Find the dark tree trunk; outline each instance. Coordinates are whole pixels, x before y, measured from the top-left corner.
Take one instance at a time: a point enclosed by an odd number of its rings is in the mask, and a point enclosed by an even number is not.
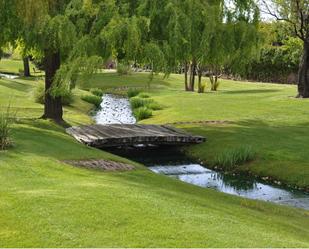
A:
[[[55,52],[48,50],[46,50],[44,55],[45,57],[44,65],[45,67],[45,96],[44,115],[41,117],[47,119],[52,119],[58,122],[64,120],[62,119],[63,113],[62,105],[61,98],[62,97],[54,97],[50,94],[50,90],[53,82],[54,77],[57,71],[60,67],[60,54],[59,52]]]
[[[186,61],[184,67],[185,81],[185,91],[188,91],[189,90],[188,81],[188,64]]]
[[[202,73],[203,71],[201,67],[199,67],[198,72],[198,93],[203,93],[204,91],[202,88]]]
[[[305,42],[304,45],[304,49],[302,58],[300,63],[298,75],[298,93],[297,97],[302,98],[309,98],[309,42]]]
[[[190,66],[190,80],[189,91],[194,91],[195,84],[196,68],[196,62],[193,60]]]
[[[24,75],[25,77],[29,77],[31,76],[30,71],[29,61],[29,57],[27,56],[23,57]]]

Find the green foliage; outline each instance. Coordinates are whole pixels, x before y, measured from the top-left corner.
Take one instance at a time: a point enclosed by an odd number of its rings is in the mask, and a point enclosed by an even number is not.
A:
[[[45,102],[45,88],[44,84],[38,84],[34,92],[34,99],[36,103],[44,104]],[[71,90],[62,94],[61,98],[63,106],[68,106],[73,103],[74,100],[72,91]]]
[[[98,96],[94,95],[85,95],[81,97],[82,100],[89,103],[94,105],[97,108],[99,108],[101,104],[102,100],[102,98]]]
[[[131,67],[128,65],[122,64],[118,64],[117,69],[117,73],[120,75],[128,75],[132,73]]]
[[[288,81],[288,75],[292,73],[297,73],[298,69],[303,48],[302,47],[302,41],[297,38],[289,37],[285,40],[284,40],[282,45],[278,45],[274,46],[270,45],[266,45],[261,49],[260,58],[252,62],[250,69],[246,75],[246,77],[251,79],[268,82],[272,82],[293,83]]]
[[[44,104],[45,102],[45,88],[44,84],[38,84],[34,92],[34,99],[36,103]]]
[[[236,148],[222,151],[215,159],[212,164],[219,167],[226,169],[232,169],[236,167],[246,163],[252,161],[256,158],[256,153],[251,146],[244,146]]]
[[[139,89],[131,88],[129,88],[129,90],[127,92],[128,97],[131,98],[136,96],[139,95],[140,91]]]
[[[104,94],[103,90],[99,88],[91,88],[90,91],[93,95],[100,97],[102,97]]]
[[[138,97],[143,98],[150,98],[150,95],[146,93],[141,92],[141,93],[138,94]]]
[[[145,106],[141,106],[143,107],[139,107],[135,109],[134,108],[133,114],[134,112],[134,115],[138,121],[150,118],[151,116],[152,118],[152,110]]]
[[[130,97],[130,102],[133,109],[146,106],[152,102],[154,101],[150,99],[145,99],[138,97],[132,97],[131,99]]]
[[[206,89],[207,85],[206,81],[205,83],[204,81],[201,85],[201,90],[200,88],[201,93],[204,93]]]
[[[158,110],[162,110],[163,108],[163,106],[156,102],[155,101],[150,101],[152,102],[148,102],[146,105],[146,107],[150,109],[155,111]]]
[[[11,137],[12,125],[14,121],[15,117],[15,115],[13,115],[11,111],[10,106],[8,106],[5,112],[0,112],[0,150],[3,150],[7,148],[11,145],[12,142]]]
[[[211,81],[210,79],[211,85],[211,91],[217,91],[220,85],[220,81],[218,80],[212,79]]]
[[[134,115],[137,119],[137,120],[141,120],[146,119],[152,116],[152,111],[159,110],[163,109],[161,105],[154,101],[154,100],[147,97],[148,98],[141,98],[139,95],[131,98],[130,99],[131,107],[132,107]]]

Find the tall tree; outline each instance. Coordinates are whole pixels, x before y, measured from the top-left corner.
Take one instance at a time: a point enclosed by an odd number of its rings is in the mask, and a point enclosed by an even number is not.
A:
[[[22,40],[29,49],[35,50],[42,54],[45,71],[45,101],[43,118],[49,118],[58,121],[62,121],[63,117],[63,112],[61,98],[65,91],[69,91],[76,80],[78,76],[90,73],[102,63],[102,58],[108,54],[104,46],[105,42],[100,37],[100,33],[113,17],[113,15],[116,10],[114,1],[110,0],[99,1],[81,0],[2,0],[0,7],[0,16],[1,24],[9,28],[10,32],[7,36],[10,41]]]
[[[261,10],[274,18],[278,21],[285,21],[290,27],[291,32],[300,39],[303,43],[303,52],[301,60],[299,67],[298,78],[298,93],[297,97],[302,98],[309,98],[309,1],[307,0],[261,0]]]

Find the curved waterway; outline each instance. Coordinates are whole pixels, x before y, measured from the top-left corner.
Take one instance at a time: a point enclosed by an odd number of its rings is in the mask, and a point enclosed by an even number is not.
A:
[[[144,164],[152,171],[156,173],[165,175],[169,177],[201,187],[214,189],[218,191],[246,198],[273,202],[279,204],[297,207],[309,210],[309,194],[304,192],[271,185],[256,180],[250,177],[226,174],[212,170],[190,159],[185,156],[175,148],[170,146],[163,147],[141,148],[112,149],[111,152]],[[101,108],[94,117],[95,121],[99,124],[120,124],[118,123],[133,124],[137,122],[133,115],[128,98],[111,95],[104,95]]]

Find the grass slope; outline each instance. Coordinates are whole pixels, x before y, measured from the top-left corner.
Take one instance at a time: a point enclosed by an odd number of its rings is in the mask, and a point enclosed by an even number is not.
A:
[[[136,165],[136,170],[129,172],[106,173],[78,168],[61,163],[61,159],[76,159],[103,158],[117,161],[128,162],[127,160],[101,151],[83,146],[66,134],[63,129],[48,121],[34,119],[42,113],[42,105],[34,104],[31,94],[37,82],[26,80],[16,80],[12,81],[0,79],[0,106],[6,106],[12,96],[11,106],[16,110],[19,121],[14,127],[14,147],[8,151],[0,152],[0,247],[228,247],[308,247],[309,220],[307,211],[278,206],[273,204],[243,199],[190,185],[185,183],[152,173],[142,166]],[[91,107],[80,100],[78,96],[84,93],[77,89],[75,105],[65,109],[65,118],[70,124],[91,123],[86,113]]]
[[[179,122],[195,122],[211,120],[229,121],[229,123],[221,125],[198,124],[194,123],[177,126],[192,132],[206,136],[209,140],[205,143],[197,146],[192,146],[186,149],[188,153],[210,164],[218,154],[225,150],[246,145],[252,146],[258,153],[258,159],[253,163],[238,168],[238,170],[244,170],[260,176],[267,176],[285,183],[309,188],[309,135],[308,131],[309,117],[309,100],[295,99],[296,87],[291,85],[286,85],[222,81],[219,92],[207,92],[203,94],[183,92],[183,77],[178,75],[172,75],[167,79],[157,76],[151,83],[150,91],[153,99],[167,108],[155,112],[153,117],[142,122],[161,124]],[[93,86],[105,89],[115,87],[120,88],[125,86],[146,87],[148,80],[148,74],[134,74],[130,76],[121,77],[116,74],[97,74],[85,87],[91,88]]]

